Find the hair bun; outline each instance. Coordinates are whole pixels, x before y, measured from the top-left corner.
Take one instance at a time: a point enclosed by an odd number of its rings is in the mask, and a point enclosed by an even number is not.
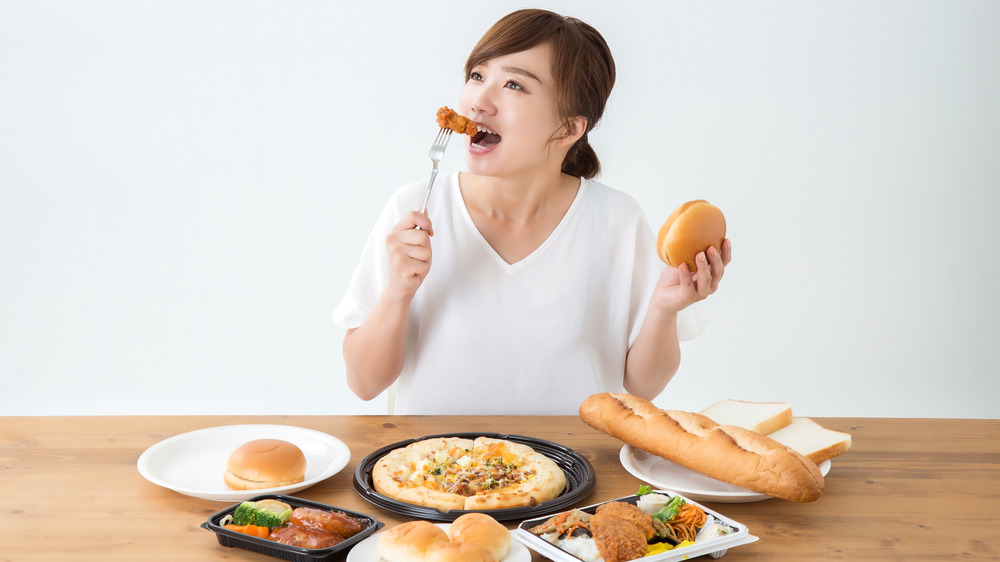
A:
[[[587,135],[584,135],[571,147],[564,160],[562,166],[561,171],[566,174],[575,177],[582,177],[588,179],[595,177],[600,171],[600,162],[595,151],[587,139]]]

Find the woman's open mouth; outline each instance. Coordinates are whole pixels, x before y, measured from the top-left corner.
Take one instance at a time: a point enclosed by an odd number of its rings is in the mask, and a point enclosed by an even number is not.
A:
[[[471,147],[480,150],[488,150],[492,148],[501,141],[501,136],[484,125],[477,124],[478,129],[477,133],[470,138]]]

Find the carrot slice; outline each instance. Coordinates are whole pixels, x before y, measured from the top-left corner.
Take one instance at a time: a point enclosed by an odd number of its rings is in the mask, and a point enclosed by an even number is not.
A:
[[[224,525],[228,529],[245,534],[262,538],[267,538],[270,534],[271,530],[266,526],[259,526],[250,524],[241,526],[230,524]]]

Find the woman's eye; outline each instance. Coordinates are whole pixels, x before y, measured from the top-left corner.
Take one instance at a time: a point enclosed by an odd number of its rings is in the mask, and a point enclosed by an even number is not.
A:
[[[522,86],[518,83],[512,80],[510,80],[504,85],[507,87],[511,89],[518,90],[524,90],[523,86]]]
[[[482,81],[482,76],[479,72],[475,71],[471,71],[469,75],[469,79],[472,80],[478,81]]]

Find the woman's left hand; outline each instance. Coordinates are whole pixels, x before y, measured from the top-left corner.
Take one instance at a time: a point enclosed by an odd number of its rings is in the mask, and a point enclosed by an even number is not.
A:
[[[681,264],[678,268],[668,267],[664,268],[654,290],[653,301],[665,311],[675,313],[695,302],[705,299],[716,291],[724,274],[725,268],[731,260],[732,245],[730,240],[723,240],[721,252],[712,247],[696,256],[697,271],[689,272],[687,264]]]

